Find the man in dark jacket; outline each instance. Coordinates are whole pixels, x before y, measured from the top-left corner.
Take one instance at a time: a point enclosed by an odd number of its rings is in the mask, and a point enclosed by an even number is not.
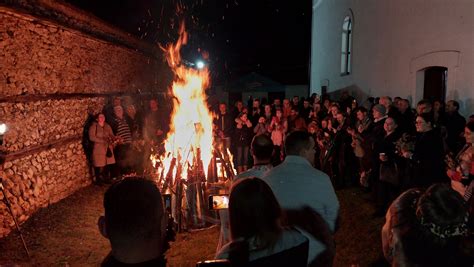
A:
[[[460,151],[464,144],[464,139],[461,135],[464,131],[464,129],[466,122],[465,118],[459,114],[459,102],[452,100],[447,102],[446,109],[446,116],[445,123],[447,134],[446,142],[451,152],[455,155]]]
[[[414,123],[415,119],[415,116],[410,106],[408,99],[401,99],[398,103],[398,108],[400,115],[398,119],[398,123],[399,129],[401,132],[406,132],[412,134],[416,133],[415,132],[415,127]]]
[[[230,149],[231,143],[231,137],[233,133],[234,125],[235,125],[234,120],[232,116],[227,110],[227,105],[224,103],[219,103],[219,111],[216,119],[215,117],[214,122],[217,138],[217,142],[221,148],[225,149]]]

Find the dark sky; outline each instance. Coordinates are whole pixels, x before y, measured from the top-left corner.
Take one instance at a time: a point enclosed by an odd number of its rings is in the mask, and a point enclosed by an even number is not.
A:
[[[177,36],[179,21],[185,18],[187,31],[190,35],[190,42],[182,51],[183,58],[193,62],[201,56],[200,51],[208,51],[213,82],[220,84],[233,80],[253,71],[266,75],[275,80],[287,84],[303,84],[308,83],[308,68],[310,49],[311,15],[311,0],[125,0],[64,0],[91,13],[98,17],[146,41],[163,45],[176,40]]]

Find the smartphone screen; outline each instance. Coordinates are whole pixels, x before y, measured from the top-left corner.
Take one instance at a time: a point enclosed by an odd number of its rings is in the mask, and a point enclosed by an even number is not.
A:
[[[167,210],[171,210],[171,195],[169,194],[164,194],[163,196],[165,205],[165,209]]]
[[[210,196],[209,197],[209,209],[213,210],[226,209],[228,208],[228,201],[229,203],[228,195],[212,195]]]

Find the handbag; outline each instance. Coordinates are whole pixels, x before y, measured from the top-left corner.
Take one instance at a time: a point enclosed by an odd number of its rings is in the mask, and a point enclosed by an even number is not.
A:
[[[106,157],[112,157],[113,156],[112,149],[111,151],[110,147],[107,147]]]
[[[389,161],[387,162],[382,162],[380,166],[379,179],[392,185],[398,186],[400,183],[399,175],[399,171],[397,163],[393,161]]]

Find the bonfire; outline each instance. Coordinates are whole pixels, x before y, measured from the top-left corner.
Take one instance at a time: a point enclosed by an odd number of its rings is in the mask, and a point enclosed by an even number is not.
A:
[[[165,152],[160,155],[152,155],[151,159],[156,171],[157,181],[164,193],[170,193],[173,197],[173,217],[181,217],[181,210],[192,213],[192,217],[200,217],[203,212],[201,207],[205,205],[205,187],[209,177],[213,176],[213,181],[219,181],[219,178],[232,178],[235,173],[230,152],[215,149],[213,137],[213,120],[214,114],[208,109],[206,90],[210,83],[210,74],[208,68],[198,69],[192,68],[182,63],[180,52],[182,46],[187,43],[188,36],[183,22],[180,26],[179,39],[175,44],[170,44],[167,48],[162,48],[165,52],[167,61],[174,74],[174,80],[170,89],[173,103],[173,109],[171,114],[170,129],[164,144]]]

